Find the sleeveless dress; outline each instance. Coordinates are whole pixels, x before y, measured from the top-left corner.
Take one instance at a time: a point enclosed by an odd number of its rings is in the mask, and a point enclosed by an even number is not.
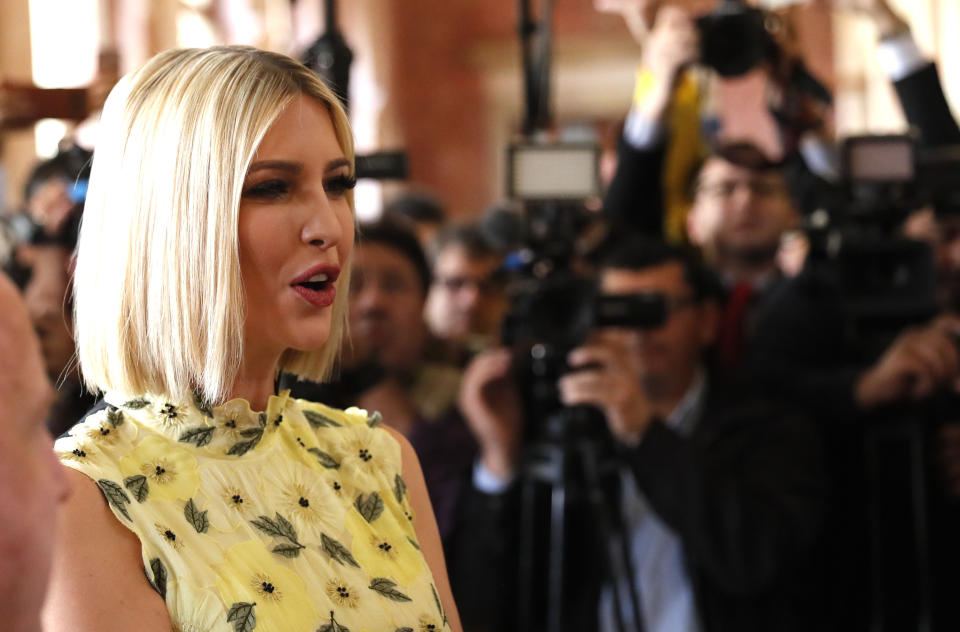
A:
[[[85,474],[98,484],[117,520],[139,537],[146,577],[164,600],[177,632],[407,632],[449,629],[433,580],[417,541],[405,483],[401,476],[400,445],[379,425],[380,417],[354,408],[342,411],[292,397],[287,390],[270,398],[266,412],[254,412],[245,400],[233,400],[213,409],[201,403],[175,404],[156,396],[131,397],[108,393],[106,408],[89,416],[54,446],[64,464]]]

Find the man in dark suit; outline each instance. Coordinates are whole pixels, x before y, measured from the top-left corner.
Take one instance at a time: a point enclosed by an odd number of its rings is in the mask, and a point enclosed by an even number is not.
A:
[[[692,16],[684,9],[666,4],[657,11],[653,28],[645,39],[634,102],[628,114],[618,151],[618,166],[604,199],[604,210],[617,233],[631,232],[659,238],[667,235],[676,240],[678,217],[684,215],[680,228],[684,237],[700,248],[725,285],[724,309],[718,343],[718,356],[725,368],[737,371],[741,366],[756,314],[769,294],[780,282],[782,275],[778,254],[783,236],[798,225],[799,220],[781,164],[771,161],[759,147],[747,142],[727,142],[704,147],[700,136],[701,120],[696,83],[685,70],[699,59],[699,35]],[[687,198],[692,202],[688,209],[682,208]]]
[[[558,383],[560,398],[565,406],[592,406],[602,411],[621,460],[614,473],[612,502],[620,513],[640,609],[642,628],[650,632],[681,630],[692,632],[814,630],[800,601],[811,585],[804,582],[803,563],[818,533],[822,490],[816,441],[807,423],[728,385],[708,367],[707,350],[716,339],[720,316],[715,279],[691,252],[633,237],[611,248],[604,257],[600,279],[603,293],[656,295],[664,300],[667,314],[658,326],[601,330],[567,356],[571,370]],[[517,478],[522,478],[524,418],[510,371],[511,353],[501,350],[481,354],[466,370],[460,406],[481,446],[471,502],[462,502],[456,527],[458,559],[470,572],[451,571],[465,623],[481,629],[515,629],[510,602],[516,602],[515,570],[518,558],[529,553],[516,547]],[[594,576],[585,570],[572,597],[600,594],[585,628],[616,629],[617,612],[630,621],[631,609],[615,605],[610,584],[591,585]],[[491,621],[493,610],[483,603],[499,603],[501,620]],[[597,517],[589,513],[584,520],[593,523]]]

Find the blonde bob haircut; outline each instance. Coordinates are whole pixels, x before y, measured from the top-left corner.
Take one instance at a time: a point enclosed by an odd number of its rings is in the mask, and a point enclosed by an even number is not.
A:
[[[79,238],[74,284],[74,313],[79,362],[85,384],[92,391],[116,391],[126,394],[160,394],[174,401],[190,401],[197,394],[209,403],[221,403],[228,396],[243,357],[244,292],[239,262],[238,217],[243,181],[260,141],[283,109],[300,94],[313,98],[328,109],[343,155],[353,164],[355,154],[348,120],[335,94],[304,66],[285,56],[247,47],[228,46],[203,49],[179,49],[162,52],[116,85],[104,106]],[[335,295],[330,336],[320,349],[285,351],[280,369],[310,380],[326,379],[335,360],[346,323],[346,294],[345,290]],[[345,264],[339,287],[349,288],[349,266]],[[354,208],[352,192],[346,193],[350,208]]]

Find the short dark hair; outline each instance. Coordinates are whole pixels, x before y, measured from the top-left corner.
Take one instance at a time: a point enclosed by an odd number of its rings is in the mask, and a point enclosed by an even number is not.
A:
[[[393,198],[385,204],[383,211],[384,216],[400,216],[411,222],[443,223],[445,219],[445,212],[439,199],[432,195],[424,192],[406,192]]]
[[[477,259],[497,255],[498,253],[488,241],[482,232],[477,226],[470,224],[454,224],[443,229],[438,234],[431,248],[434,257],[449,247],[456,246],[463,248],[471,259]]]
[[[637,235],[630,235],[613,240],[599,255],[598,260],[599,270],[616,269],[639,271],[674,263],[682,266],[685,280],[692,290],[695,298],[698,302],[719,300],[722,295],[722,287],[716,275],[705,263],[699,251],[688,246],[674,246],[659,240]]]
[[[358,244],[379,244],[390,248],[398,252],[414,266],[424,294],[428,292],[431,282],[431,271],[422,247],[415,234],[409,226],[395,219],[383,218],[374,222],[361,222],[358,229]]]
[[[61,151],[52,158],[38,162],[31,171],[24,186],[24,200],[29,201],[39,187],[50,179],[60,178],[71,182],[89,179],[92,157],[92,153],[75,145]]]
[[[696,195],[703,169],[710,160],[716,158],[753,171],[762,172],[781,172],[784,165],[781,161],[772,160],[757,144],[747,141],[740,140],[719,143],[711,147],[708,153],[691,170],[689,182],[689,191],[690,199],[693,199]]]

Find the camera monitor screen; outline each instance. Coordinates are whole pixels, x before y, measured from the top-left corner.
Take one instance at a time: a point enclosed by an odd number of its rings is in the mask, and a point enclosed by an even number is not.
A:
[[[570,144],[528,145],[511,145],[508,154],[507,179],[507,196],[516,199],[541,200],[580,200],[599,195],[601,190],[599,178],[599,149],[593,144]]]
[[[915,171],[914,148],[912,140],[906,136],[864,136],[848,138],[844,145],[844,165],[846,174],[851,182],[906,183],[912,181]]]

